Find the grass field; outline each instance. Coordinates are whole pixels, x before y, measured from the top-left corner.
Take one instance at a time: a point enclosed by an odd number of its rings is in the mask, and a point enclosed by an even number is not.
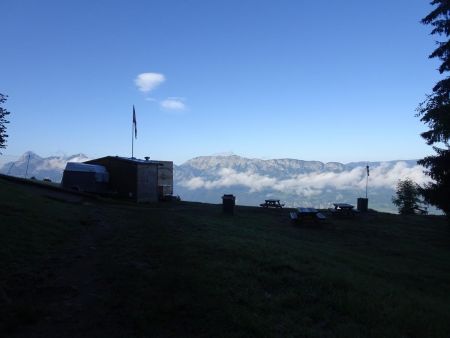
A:
[[[433,216],[402,216],[374,212],[351,219],[332,219],[323,224],[294,225],[289,221],[288,210],[267,210],[249,207],[236,207],[234,216],[224,215],[219,205],[182,202],[141,205],[68,195],[0,180],[0,334],[18,337],[41,336],[187,337],[450,337],[450,231],[444,218]]]

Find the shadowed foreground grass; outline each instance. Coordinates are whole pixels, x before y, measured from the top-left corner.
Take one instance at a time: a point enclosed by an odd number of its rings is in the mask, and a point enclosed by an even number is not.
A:
[[[185,336],[349,337],[370,336],[446,337],[450,335],[450,233],[443,218],[430,216],[405,217],[375,213],[351,219],[332,220],[322,225],[295,226],[290,223],[287,210],[263,210],[258,208],[238,207],[234,216],[222,215],[220,206],[185,202],[137,206],[132,204],[93,200],[68,201],[48,195],[43,191],[0,181],[0,263],[3,268],[0,275],[2,289],[0,321],[0,329],[12,336],[150,336],[154,337]]]

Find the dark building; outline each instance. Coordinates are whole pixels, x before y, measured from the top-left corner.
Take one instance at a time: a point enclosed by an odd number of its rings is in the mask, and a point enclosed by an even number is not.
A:
[[[108,188],[110,192],[115,193],[120,197],[129,198],[139,202],[156,202],[161,197],[161,194],[172,194],[173,190],[173,162],[167,161],[151,161],[148,159],[144,160],[121,157],[108,156],[84,162],[86,163],[104,166],[109,174]]]

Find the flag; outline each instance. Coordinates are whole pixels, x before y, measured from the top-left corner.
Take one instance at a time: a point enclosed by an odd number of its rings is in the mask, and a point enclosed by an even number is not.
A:
[[[366,168],[367,172],[367,176],[369,176],[369,167],[367,164]]]
[[[133,127],[136,140],[137,138],[137,123],[136,119],[135,108],[133,104]]]

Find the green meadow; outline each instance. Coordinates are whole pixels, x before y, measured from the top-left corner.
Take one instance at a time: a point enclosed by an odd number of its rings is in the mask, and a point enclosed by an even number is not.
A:
[[[336,219],[330,217],[325,222],[297,224],[290,223],[288,209],[276,210],[236,206],[234,215],[223,215],[221,205],[179,202],[139,205],[119,201],[68,194],[0,179],[0,335],[16,337],[44,336],[185,337],[450,337],[450,230],[444,218],[437,216],[402,216],[372,211],[352,218]]]

